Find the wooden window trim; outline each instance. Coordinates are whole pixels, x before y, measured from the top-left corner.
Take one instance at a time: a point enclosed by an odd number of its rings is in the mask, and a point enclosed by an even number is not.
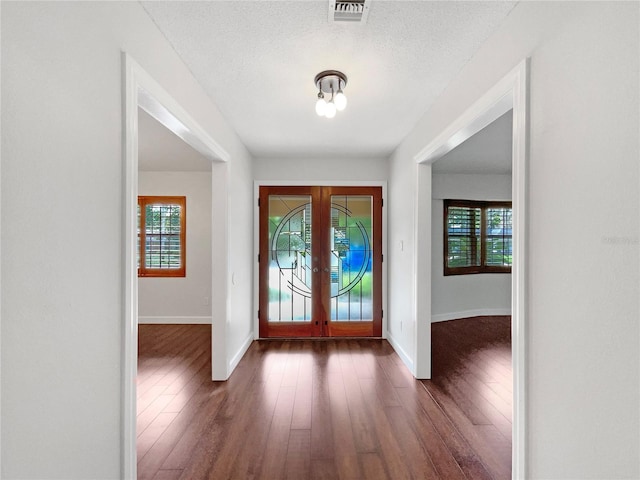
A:
[[[139,256],[138,277],[186,277],[186,196],[138,196],[138,206],[140,207],[139,244]],[[180,268],[147,268],[144,266],[146,253],[144,246],[146,243],[146,229],[141,227],[146,224],[146,206],[151,204],[158,205],[178,205],[181,207],[180,222],[180,232],[179,236],[180,246]]]
[[[486,273],[511,273],[511,266],[486,265],[486,245],[487,233],[486,210],[493,208],[507,208],[512,209],[512,201],[483,201],[463,200],[445,199],[443,202],[443,230],[444,234],[443,249],[444,276]],[[448,264],[449,250],[448,252],[449,242],[448,215],[449,207],[461,207],[472,208],[481,210],[480,255],[480,265],[457,267],[449,267]],[[475,242],[472,247],[475,248]]]

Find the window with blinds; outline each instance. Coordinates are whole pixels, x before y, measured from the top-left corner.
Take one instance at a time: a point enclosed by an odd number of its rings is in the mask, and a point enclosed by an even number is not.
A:
[[[186,196],[139,196],[138,201],[138,277],[184,277],[186,273],[186,267],[185,263],[186,255],[185,227],[186,223]]]
[[[444,200],[444,275],[472,274],[477,273],[510,273],[512,261],[512,213],[511,202],[472,201],[466,200]]]

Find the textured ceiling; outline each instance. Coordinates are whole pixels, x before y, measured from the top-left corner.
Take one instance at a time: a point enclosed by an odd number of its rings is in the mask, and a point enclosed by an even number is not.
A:
[[[458,146],[433,164],[432,172],[437,173],[474,174],[509,174],[512,170],[512,111],[510,110],[483,129]]]
[[[401,1],[372,0],[367,24],[328,23],[328,1],[262,1],[142,2],[143,6],[235,130],[252,154],[257,157],[389,156],[426,111],[514,6],[515,2]],[[313,80],[316,73],[328,69],[342,70],[349,78],[345,92],[349,102],[346,110],[329,119],[316,116],[314,106],[317,92]]]

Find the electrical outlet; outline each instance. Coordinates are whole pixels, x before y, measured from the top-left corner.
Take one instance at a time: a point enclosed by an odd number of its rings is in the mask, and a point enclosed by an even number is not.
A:
[[[208,306],[210,303],[210,298],[209,296],[205,296],[203,302],[205,306]]]

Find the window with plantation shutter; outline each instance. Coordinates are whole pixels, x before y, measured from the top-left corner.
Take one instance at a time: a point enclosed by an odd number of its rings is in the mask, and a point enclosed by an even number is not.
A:
[[[138,201],[138,277],[184,277],[186,273],[185,263],[186,255],[185,229],[186,221],[186,196],[139,196]]]
[[[472,201],[466,200],[444,200],[444,275],[450,275],[484,273],[510,273],[512,260],[512,211],[511,202]]]

